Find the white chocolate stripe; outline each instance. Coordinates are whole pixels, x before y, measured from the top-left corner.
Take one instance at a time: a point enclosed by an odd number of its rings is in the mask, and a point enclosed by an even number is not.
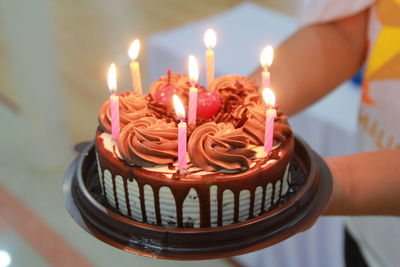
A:
[[[210,216],[211,226],[214,227],[218,226],[218,202],[217,197],[218,187],[215,185],[214,185],[210,187]]]
[[[258,216],[261,212],[262,196],[262,187],[260,186],[259,185],[256,189],[255,193],[254,202],[253,215],[254,217]]]
[[[114,195],[113,189],[112,176],[110,172],[106,169],[105,171],[104,169],[104,188],[107,200],[110,205],[115,208],[116,207]]]
[[[123,182],[123,178],[119,175],[118,174],[115,178],[115,182],[117,195],[118,199],[118,204],[119,211],[123,214],[127,216],[128,215],[128,211],[126,202],[124,185]]]
[[[222,211],[222,225],[228,225],[233,223],[234,221],[234,195],[232,191],[227,189],[223,192]]]
[[[132,182],[128,180],[128,184],[129,202],[131,210],[131,217],[136,220],[142,222],[143,220],[142,211],[140,201],[140,194],[138,184],[136,180],[132,178]]]
[[[154,193],[152,188],[150,185],[146,184],[144,187],[145,205],[146,215],[147,219],[147,223],[152,224],[157,224],[154,201]]]
[[[271,183],[267,183],[269,184],[267,185],[265,190],[266,190],[265,198],[264,203],[264,210],[267,211],[268,211],[271,206],[272,190],[272,185]]]
[[[279,179],[275,184],[274,196],[273,203],[276,204],[279,199],[280,194],[281,182]]]
[[[289,180],[288,182],[289,176],[289,174],[290,170],[289,172],[290,162],[286,167],[283,179],[281,194],[282,196],[286,195],[287,192],[289,188]]]
[[[242,222],[247,220],[249,218],[250,204],[250,191],[248,190],[241,190],[239,196],[239,208],[238,221]]]
[[[199,200],[198,195],[195,189],[191,188],[186,197],[183,203],[182,210],[182,218],[183,224],[193,225],[194,228],[199,228],[200,226],[200,215]]]
[[[164,186],[160,188],[159,192],[160,206],[160,210],[162,225],[168,227],[176,227],[177,225],[177,219],[176,204],[175,199],[169,187],[165,186]]]

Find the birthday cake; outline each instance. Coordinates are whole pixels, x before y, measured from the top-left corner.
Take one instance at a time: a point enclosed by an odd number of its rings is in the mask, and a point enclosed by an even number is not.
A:
[[[119,115],[120,131],[117,139],[112,136],[112,118],[110,100],[105,101],[99,111],[99,126],[96,133],[95,144],[100,187],[107,203],[114,211],[136,221],[165,227],[192,228],[217,227],[245,221],[270,211],[279,206],[280,200],[286,196],[291,186],[291,178],[290,163],[294,153],[294,138],[286,117],[275,105],[276,115],[274,119],[272,149],[266,152],[264,144],[266,128],[266,105],[258,85],[248,77],[236,75],[228,75],[217,78],[206,88],[196,84],[198,90],[197,103],[197,115],[195,124],[189,124],[186,129],[187,149],[185,168],[181,168],[179,162],[179,121],[183,119],[176,116],[171,96],[176,95],[182,100],[184,106],[189,110],[189,93],[192,85],[188,75],[169,73],[153,83],[149,89],[149,94],[144,95],[134,92],[126,92],[116,93],[119,99]]]

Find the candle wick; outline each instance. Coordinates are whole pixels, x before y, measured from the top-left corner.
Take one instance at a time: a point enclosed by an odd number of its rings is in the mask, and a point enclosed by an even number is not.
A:
[[[171,70],[169,67],[167,70],[168,81],[168,85],[170,85],[171,79]]]

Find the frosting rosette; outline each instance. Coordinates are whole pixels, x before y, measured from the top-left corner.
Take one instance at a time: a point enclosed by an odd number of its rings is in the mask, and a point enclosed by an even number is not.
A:
[[[248,138],[243,133],[243,129],[235,129],[232,123],[221,123],[209,122],[200,126],[193,131],[188,142],[188,151],[192,164],[206,171],[217,171],[222,169],[229,170],[239,170],[246,169],[250,166],[251,159],[255,154],[255,152],[247,147],[249,143]]]
[[[148,167],[165,164],[173,163],[178,158],[178,130],[175,123],[168,123],[162,120],[151,117],[145,117],[131,122],[124,127],[121,132],[118,141],[118,149],[122,157],[127,163],[143,167]]]
[[[249,139],[251,143],[258,146],[263,145],[264,141],[265,130],[266,110],[266,106],[264,102],[259,94],[249,94],[244,100],[242,104],[235,108],[233,114],[234,120],[236,123],[236,127],[243,129],[244,133]],[[286,143],[288,137],[292,135],[292,132],[287,122],[287,118],[283,114],[281,111],[277,110],[277,115],[274,122],[274,138],[281,143]]]
[[[224,104],[224,112],[230,112],[232,108],[242,103],[245,97],[250,94],[257,93],[258,91],[258,85],[251,79],[247,77],[238,75],[225,75],[227,76],[222,76],[214,80],[211,84],[209,90],[214,91],[218,94]]]
[[[123,129],[125,125],[133,121],[146,116],[148,112],[147,100],[145,96],[133,92],[127,91],[126,92],[118,93],[119,99],[120,128]],[[111,118],[110,103],[109,99],[105,101],[100,109],[98,118],[100,127],[106,132],[111,133]]]

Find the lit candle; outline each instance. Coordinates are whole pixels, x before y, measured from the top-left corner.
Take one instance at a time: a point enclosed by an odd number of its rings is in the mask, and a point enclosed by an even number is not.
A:
[[[131,60],[130,67],[131,71],[132,83],[134,92],[135,92],[141,95],[142,93],[142,88],[140,71],[139,62],[136,60],[138,56],[140,48],[140,41],[136,38],[132,43],[128,51],[128,54]]]
[[[276,116],[276,110],[274,109],[275,101],[276,101],[275,96],[272,90],[268,88],[264,88],[263,93],[264,100],[267,106],[266,114],[265,131],[264,146],[264,150],[267,154],[272,150],[273,140],[274,124],[274,120]]]
[[[262,51],[260,57],[260,61],[262,68],[263,66],[262,77],[262,87],[265,88],[269,88],[271,84],[270,80],[270,76],[269,67],[271,66],[273,59],[273,55],[274,55],[272,46],[266,46]]]
[[[213,81],[215,77],[214,53],[213,48],[215,47],[217,40],[215,31],[213,29],[209,29],[205,32],[204,37],[204,41],[206,48],[207,46],[206,57],[206,65],[207,83],[209,89],[210,85]]]
[[[189,107],[188,105],[189,112],[189,116],[188,121],[189,125],[196,125],[197,109],[197,100],[198,90],[196,87],[197,82],[199,74],[198,68],[198,64],[196,59],[193,55],[189,55],[189,78],[191,86],[190,85],[189,94]]]
[[[179,121],[180,121],[178,125],[178,168],[182,173],[182,171],[187,169],[186,153],[187,137],[187,126],[185,122],[184,123],[185,117],[185,110],[183,105],[181,101],[178,96],[175,93],[173,96],[173,102],[176,114]]]
[[[119,98],[117,94],[116,96],[117,84],[116,71],[116,67],[114,63],[112,63],[109,68],[108,75],[108,85],[110,93],[110,106],[111,120],[112,136],[113,140],[117,141],[119,136],[120,131],[119,112]]]

